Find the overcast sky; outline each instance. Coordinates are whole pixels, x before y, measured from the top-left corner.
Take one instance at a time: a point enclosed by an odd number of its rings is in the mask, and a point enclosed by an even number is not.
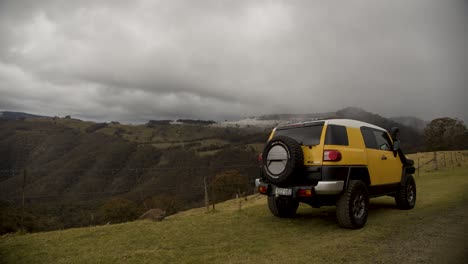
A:
[[[226,1],[149,1],[42,1],[0,0],[0,110],[15,110],[50,115],[70,115],[87,119],[132,122],[166,118],[194,118],[224,120],[271,113],[309,113],[334,111],[347,106],[354,106],[389,117],[408,115],[430,120],[436,117],[451,116],[467,121],[468,75],[468,1],[413,0],[365,1],[242,1],[238,0]]]

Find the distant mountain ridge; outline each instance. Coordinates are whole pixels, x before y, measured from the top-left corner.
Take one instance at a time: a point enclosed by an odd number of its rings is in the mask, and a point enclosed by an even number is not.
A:
[[[173,120],[149,120],[148,124],[154,123],[181,124],[188,124],[224,126],[233,126],[244,127],[248,126],[257,127],[268,127],[275,126],[279,124],[299,122],[321,119],[334,118],[352,118],[364,121],[365,117],[376,116],[382,117],[376,119],[384,120],[380,118],[389,119],[404,126],[411,127],[422,133],[424,129],[429,122],[412,116],[405,116],[386,118],[376,114],[371,113],[357,107],[348,107],[334,112],[313,113],[303,114],[271,114],[252,117],[244,119],[230,121],[218,122],[210,120],[175,119]],[[28,118],[53,118],[48,116],[33,114],[24,112],[8,111],[0,111],[0,119],[18,120]],[[369,118],[374,120],[377,118]]]
[[[184,119],[172,120],[151,120],[146,124],[151,127],[153,123],[158,125],[160,123],[176,125],[186,125],[190,124],[203,125],[214,127],[258,128],[265,129],[270,129],[275,126],[283,124],[300,122],[320,119],[335,118],[345,118],[358,120],[370,123],[384,128],[389,130],[393,127],[400,127],[400,136],[404,145],[407,147],[405,151],[413,152],[418,150],[423,144],[422,134],[425,126],[429,122],[413,117],[401,117],[387,118],[377,114],[369,112],[359,107],[347,107],[335,112],[312,113],[306,114],[273,114],[265,115],[234,121],[228,121],[220,122],[201,120],[188,120]],[[0,119],[17,120],[28,118],[51,118],[51,117],[39,115],[20,112],[4,111],[0,113]],[[407,139],[407,143],[403,142]]]
[[[23,112],[5,111],[0,111],[0,119],[19,120],[19,119],[30,118],[52,118],[48,116],[47,116],[32,114]]]

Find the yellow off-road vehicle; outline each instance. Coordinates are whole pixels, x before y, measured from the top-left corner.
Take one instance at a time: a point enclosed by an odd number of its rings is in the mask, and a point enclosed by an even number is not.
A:
[[[337,221],[341,227],[356,229],[363,227],[367,221],[369,204],[369,198],[386,195],[394,196],[397,207],[403,209],[411,209],[415,206],[416,198],[416,185],[412,175],[415,170],[413,166],[414,162],[406,158],[399,146],[399,142],[397,138],[398,128],[393,128],[390,135],[385,129],[368,123],[346,119],[331,119],[293,124],[274,128],[262,154],[262,178],[256,179],[256,185],[260,193],[268,196],[268,206],[273,215],[280,217],[294,217],[300,201],[315,207],[337,205]]]

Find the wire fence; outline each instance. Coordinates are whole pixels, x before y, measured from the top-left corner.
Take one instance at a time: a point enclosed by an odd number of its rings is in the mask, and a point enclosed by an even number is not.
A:
[[[466,165],[468,155],[468,151],[438,151],[434,152],[430,152],[418,153],[408,155],[415,163],[416,172],[418,175],[422,172],[435,171],[443,169],[454,169]]]

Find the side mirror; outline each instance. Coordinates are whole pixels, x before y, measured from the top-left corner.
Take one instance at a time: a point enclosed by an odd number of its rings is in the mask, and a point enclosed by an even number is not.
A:
[[[400,141],[396,140],[393,142],[393,151],[398,151],[400,148]]]
[[[391,130],[391,135],[394,140],[398,137],[399,132],[399,128],[397,127],[393,127]]]

